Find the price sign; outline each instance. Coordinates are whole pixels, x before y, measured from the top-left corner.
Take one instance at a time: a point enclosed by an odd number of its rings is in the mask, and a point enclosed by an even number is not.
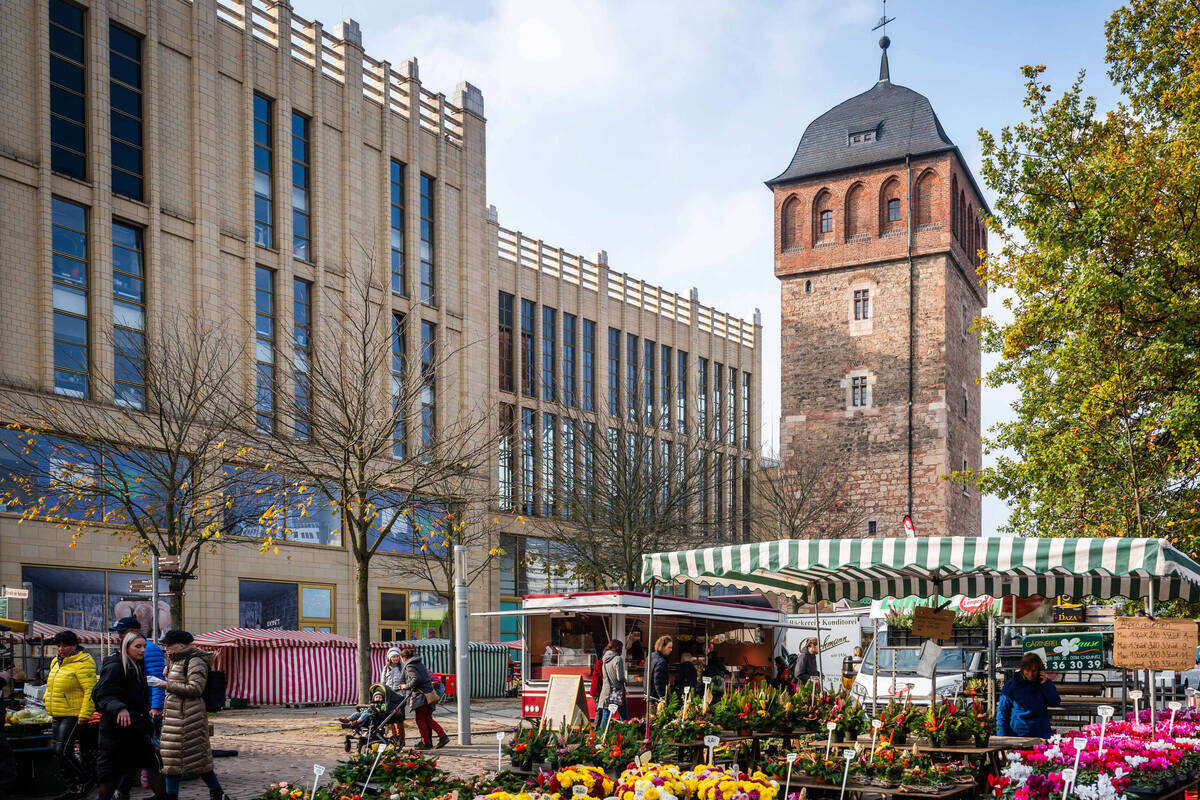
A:
[[[1047,671],[1098,670],[1106,667],[1104,658],[1102,634],[1086,632],[1068,632],[1064,633],[1029,635],[1024,638],[1023,649],[1025,653],[1033,652],[1041,657]]]
[[[1176,671],[1190,669],[1195,666],[1198,634],[1196,621],[1189,619],[1153,619],[1133,617],[1123,617],[1115,619],[1114,632],[1114,662],[1116,666],[1131,669],[1171,670]]]

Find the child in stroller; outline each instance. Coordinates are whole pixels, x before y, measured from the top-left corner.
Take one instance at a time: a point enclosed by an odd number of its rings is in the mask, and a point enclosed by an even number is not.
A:
[[[353,742],[360,753],[374,743],[379,743],[403,747],[405,739],[404,730],[405,709],[407,697],[380,684],[374,684],[371,688],[371,704],[350,717],[343,724],[343,728],[353,731],[345,736],[345,750],[349,753]]]

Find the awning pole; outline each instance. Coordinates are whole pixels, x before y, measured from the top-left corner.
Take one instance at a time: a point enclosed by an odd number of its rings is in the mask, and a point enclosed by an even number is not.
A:
[[[643,690],[645,702],[645,741],[650,742],[651,698],[650,673],[650,666],[651,656],[654,652],[653,626],[654,622],[655,598],[655,579],[651,578],[650,585],[649,617],[647,634],[648,644],[652,649],[646,658],[644,668]]]
[[[878,715],[878,694],[877,690],[878,682],[878,654],[880,645],[879,636],[879,622],[877,617],[872,617],[873,628],[872,651],[873,664],[872,677],[872,714]]]
[[[988,609],[988,666],[986,671],[988,684],[988,707],[991,714],[996,715],[995,680],[997,651],[996,640],[997,631],[996,618]]]
[[[1155,731],[1156,713],[1156,690],[1155,671],[1151,669],[1147,671],[1147,677],[1149,685],[1149,702],[1150,710],[1151,732]],[[1145,600],[1145,609],[1148,616],[1153,618],[1154,612],[1154,585],[1152,581],[1148,585],[1147,594]]]
[[[822,690],[824,690],[824,679],[822,663],[821,636],[820,613],[820,589],[818,584],[815,588],[816,596],[816,638],[818,645],[817,663],[819,679]]]

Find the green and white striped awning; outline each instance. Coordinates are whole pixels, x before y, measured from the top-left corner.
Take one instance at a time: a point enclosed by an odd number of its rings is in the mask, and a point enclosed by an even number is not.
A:
[[[1152,592],[1155,600],[1200,600],[1200,565],[1164,540],[1144,538],[907,537],[901,538],[838,540],[785,540],[643,555],[642,579],[669,582],[691,581],[703,585],[730,585],[807,600],[874,599],[888,597],[948,595],[1084,596],[1141,598]]]

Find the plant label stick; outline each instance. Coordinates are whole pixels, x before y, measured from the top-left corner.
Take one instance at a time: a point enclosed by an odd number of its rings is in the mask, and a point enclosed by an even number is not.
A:
[[[871,753],[872,757],[875,755],[877,735],[883,723],[881,719],[875,719],[871,721],[872,730],[872,740]]]
[[[502,768],[502,747],[505,734],[502,730],[496,733],[497,747],[497,768],[499,772]]]
[[[1077,737],[1073,739],[1073,744],[1075,748],[1075,757],[1073,771],[1074,774],[1078,774],[1080,759],[1082,752],[1086,747],[1087,741],[1086,737]]]
[[[313,768],[314,778],[312,791],[309,798],[315,797],[315,792],[321,777],[324,773],[325,769],[322,765],[314,764]]]
[[[1129,698],[1133,700],[1134,704],[1135,714],[1134,724],[1140,724],[1140,709],[1139,702],[1143,695],[1142,690],[1133,690],[1128,693]]]
[[[1170,712],[1170,719],[1168,731],[1168,736],[1173,736],[1173,727],[1176,714],[1182,707],[1182,704],[1178,701],[1170,701],[1167,705]]]
[[[1062,771],[1062,776],[1064,780],[1063,800],[1066,800],[1068,793],[1073,786],[1076,775],[1076,770],[1072,768],[1067,768]]]
[[[832,722],[827,722],[826,725],[828,733],[827,740],[827,744],[825,753],[825,757],[828,758],[831,750],[833,732],[836,727],[836,723]]]
[[[1102,705],[1097,707],[1097,712],[1101,719],[1101,726],[1098,747],[1098,751],[1102,756],[1104,752],[1104,742],[1106,723],[1113,715],[1115,710],[1112,706],[1106,705]]]
[[[856,757],[857,751],[853,746],[846,749],[843,753],[845,761],[844,771],[839,800],[844,800],[848,778],[848,774],[851,761]]]
[[[797,759],[798,755],[797,753],[788,753],[786,757],[787,763],[787,772],[785,784],[785,789],[783,797],[786,799],[788,797],[790,790],[790,778],[794,764]]]
[[[718,736],[709,734],[705,736],[703,741],[705,746],[708,750],[708,764],[713,764],[715,747],[719,744],[720,740]]]

